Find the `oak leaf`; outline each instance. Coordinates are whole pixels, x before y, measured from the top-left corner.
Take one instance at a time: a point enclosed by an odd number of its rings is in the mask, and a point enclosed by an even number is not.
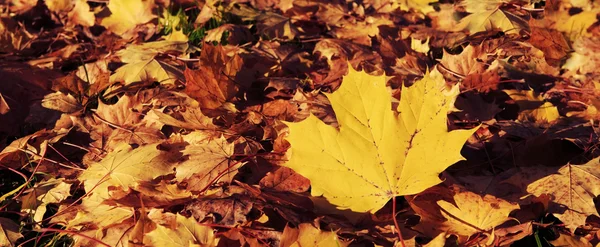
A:
[[[313,196],[325,196],[332,204],[358,212],[375,211],[384,206],[388,200],[396,196],[415,194],[442,182],[437,176],[448,167],[463,158],[459,153],[467,138],[477,129],[448,131],[447,122],[447,114],[454,106],[455,97],[459,94],[457,85],[448,90],[440,74],[435,70],[409,88],[403,88],[397,114],[391,110],[391,97],[385,86],[385,76],[373,76],[350,69],[340,88],[328,96],[339,123],[339,130],[322,122],[312,115],[300,123],[288,123],[290,133],[287,139],[291,145],[291,157],[284,165],[291,168],[311,180]]]

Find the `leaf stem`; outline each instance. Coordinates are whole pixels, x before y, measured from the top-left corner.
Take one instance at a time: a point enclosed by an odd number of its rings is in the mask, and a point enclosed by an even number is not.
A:
[[[397,221],[396,216],[396,197],[395,195],[392,199],[392,212],[393,220],[395,227],[397,230],[397,234],[399,238],[401,245],[401,247],[405,247],[405,245],[401,231],[401,230]]]

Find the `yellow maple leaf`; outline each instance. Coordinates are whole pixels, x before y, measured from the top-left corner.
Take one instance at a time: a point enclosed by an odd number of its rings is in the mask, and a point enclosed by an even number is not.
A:
[[[550,102],[546,102],[542,96],[542,95],[537,94],[532,90],[525,90],[507,89],[502,91],[506,92],[519,106],[521,111],[518,118],[521,121],[531,121],[541,123],[547,123],[552,122],[556,120],[560,117],[557,107]]]
[[[99,162],[93,164],[80,175],[78,179],[83,182],[87,192],[93,191],[93,193],[101,198],[109,198],[108,186],[114,186],[119,187],[123,190],[127,190],[130,188],[135,188],[140,182],[149,181],[162,175],[166,175],[173,172],[174,158],[178,156],[173,153],[159,150],[156,144],[144,146],[132,149],[129,145],[125,144],[118,147]]]
[[[372,76],[362,72],[358,72],[350,68],[348,75],[344,77],[342,85],[336,92],[327,95],[336,114],[339,124],[339,130],[322,122],[312,115],[300,123],[287,123],[290,129],[290,133],[287,139],[291,144],[291,157],[285,165],[311,180],[313,196],[325,196],[332,204],[359,212],[374,211],[384,206],[390,198],[397,196],[415,194],[441,182],[438,175],[448,167],[463,158],[459,153],[466,139],[477,129],[448,131],[447,124],[447,114],[453,107],[455,99],[458,94],[458,85],[447,90],[441,75],[436,69],[410,87],[403,88],[397,114],[391,110],[391,97],[385,86],[385,76]]]
[[[448,232],[464,236],[470,236],[473,234],[484,231],[488,231],[510,219],[509,215],[512,211],[520,208],[518,204],[514,204],[491,195],[482,196],[466,190],[461,189],[455,193],[453,203],[443,200],[436,201],[441,209],[441,214],[448,220],[440,224],[447,228]]]
[[[116,34],[124,38],[128,38],[131,36],[130,31],[134,29],[138,25],[147,23],[157,17],[152,11],[155,5],[154,1],[146,0],[110,0],[107,6],[111,13],[109,17],[105,18],[101,21],[101,25]]]
[[[48,205],[52,203],[58,203],[64,200],[71,195],[70,192],[71,184],[65,183],[64,179],[60,179],[50,178],[52,179],[36,183],[34,187],[27,191],[25,195],[20,198],[22,202],[22,207],[21,211],[31,214],[34,220],[39,221],[43,220],[43,216],[46,212]]]
[[[588,33],[588,28],[597,22],[597,14],[600,13],[600,9],[593,9],[595,10],[586,11],[573,15],[569,15],[568,11],[565,11],[554,13],[549,18],[557,19],[556,20],[555,28],[559,31],[564,32],[570,40],[574,41],[581,36],[593,36],[589,31]]]
[[[503,9],[496,9],[473,13],[460,20],[460,21],[456,27],[456,31],[467,30],[471,33],[473,33],[495,30],[500,30],[508,34],[518,33],[522,30],[528,30],[529,26],[526,20],[519,16]]]
[[[219,239],[215,237],[212,227],[201,225],[192,217],[187,218],[179,214],[176,215],[175,227],[171,228],[161,225],[157,225],[155,230],[152,231],[147,234],[153,246],[216,246]]]
[[[179,80],[183,79],[183,74],[178,69],[173,66],[152,58],[147,60],[143,60],[133,63],[127,64],[117,69],[114,74],[110,76],[110,83],[118,82],[122,82],[126,85],[138,82],[151,83],[155,81],[160,83],[162,85],[173,85],[179,78]],[[112,92],[109,88],[108,92]]]
[[[335,232],[331,231],[323,231],[317,228],[310,223],[303,223],[298,226],[298,229],[286,226],[281,237],[280,247],[291,247],[314,246],[318,247],[321,246],[327,247],[330,246],[348,246],[350,242],[347,242],[340,240]]]

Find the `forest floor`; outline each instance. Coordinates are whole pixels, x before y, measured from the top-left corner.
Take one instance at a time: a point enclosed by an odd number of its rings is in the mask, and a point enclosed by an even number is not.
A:
[[[289,0],[200,1],[182,0],[5,0],[0,5],[0,246],[511,246],[600,246],[600,152],[599,145],[600,95],[600,3],[589,0],[516,1],[436,0],[293,1]]]

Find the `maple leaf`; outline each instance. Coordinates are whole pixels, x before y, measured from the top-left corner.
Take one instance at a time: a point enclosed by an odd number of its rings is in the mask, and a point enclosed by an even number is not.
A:
[[[495,30],[500,30],[506,33],[512,34],[513,33],[519,33],[520,30],[529,30],[529,26],[527,21],[521,17],[509,11],[500,8],[496,9],[473,13],[460,20],[455,30],[468,30],[472,34],[479,32]]]
[[[443,56],[438,66],[442,66],[442,71],[448,71],[453,75],[462,79],[462,84],[469,88],[474,88],[484,92],[497,89],[497,85],[500,78],[497,71],[498,63],[494,61],[490,66],[486,66],[487,60],[487,54],[483,52],[482,47],[469,45],[458,55],[452,55],[446,52],[446,50],[443,51]]]
[[[83,226],[89,225],[93,225],[97,227],[97,232],[101,232],[103,229],[110,228],[116,224],[120,223],[133,216],[135,212],[133,208],[124,206],[114,205],[109,205],[104,203],[104,199],[96,195],[92,195],[83,199],[81,204],[67,209],[60,208],[64,210],[69,210],[75,214],[73,218],[67,220],[58,218],[53,218],[51,222],[54,223],[58,223],[72,229],[79,229]]]
[[[479,232],[486,232],[503,223],[511,219],[508,216],[512,211],[520,208],[518,204],[511,203],[502,199],[489,195],[482,196],[472,192],[462,189],[455,192],[453,199],[453,203],[442,200],[436,201],[441,209],[441,213],[448,221],[441,224],[447,226],[447,231],[458,235],[469,236]]]
[[[183,79],[183,74],[175,67],[166,63],[158,61],[154,59],[150,59],[146,60],[142,60],[138,62],[127,64],[117,69],[115,73],[110,76],[110,83],[118,82],[122,82],[126,85],[136,82],[151,83],[156,81],[163,85],[173,85],[178,80]],[[105,95],[109,93],[106,91]]]
[[[444,90],[445,83],[438,72],[434,70],[412,86],[407,88],[403,88],[397,114],[391,110],[391,98],[385,86],[385,76],[373,76],[350,69],[340,88],[332,94],[327,95],[335,112],[340,126],[339,130],[322,122],[312,115],[302,122],[296,123],[288,123],[290,134],[286,139],[291,143],[291,157],[284,165],[291,168],[311,180],[313,196],[323,195],[333,204],[359,212],[363,212],[381,209],[392,197],[418,193],[441,182],[437,175],[462,158],[460,151],[465,141],[477,129],[448,131],[447,124],[447,113],[453,108],[455,99],[458,94],[458,85],[449,90]]]
[[[149,237],[151,243],[155,246],[180,246],[184,247],[191,246],[216,246],[219,239],[214,236],[213,229],[207,226],[199,224],[193,217],[187,218],[177,213],[174,227],[165,226],[158,224],[155,230],[150,232],[145,236]]]
[[[118,51],[115,55],[118,55],[123,63],[135,63],[145,61],[152,59],[159,54],[169,54],[167,53],[183,54],[189,47],[187,41],[173,41],[163,40],[161,41],[148,42],[140,44],[130,45],[126,48]]]
[[[186,159],[178,164],[175,168],[175,178],[178,182],[182,182],[186,184],[186,188],[191,191],[201,191],[209,186],[213,183],[228,182],[232,180],[241,164],[236,164],[232,158],[234,151],[234,145],[230,143],[223,137],[212,140],[201,132],[195,131],[187,135],[183,136],[184,141],[190,144],[181,151]]]
[[[37,221],[42,221],[44,215],[48,204],[61,202],[71,195],[70,192],[71,184],[65,183],[63,179],[59,179],[51,178],[51,179],[38,183],[23,196],[19,199],[22,201],[22,211],[33,214],[33,219]]]
[[[102,19],[101,24],[103,26],[114,33],[124,38],[131,38],[132,34],[131,31],[138,25],[147,23],[157,17],[154,13],[153,15],[154,1],[146,0],[110,0],[107,6],[111,13],[109,17]]]
[[[554,13],[548,18],[556,20],[555,26],[556,30],[566,33],[568,38],[573,41],[582,36],[591,36],[591,32],[588,32],[588,28],[598,21],[597,18],[597,14],[600,13],[600,9],[595,8],[589,11],[583,11],[580,13],[574,15],[570,15],[568,11],[563,11]]]
[[[560,168],[556,173],[548,175],[525,185],[528,192],[536,196],[540,196],[544,194],[551,195],[551,203],[548,210],[563,222],[567,227],[573,231],[578,227],[585,224],[586,217],[590,215],[598,215],[594,202],[594,197],[600,195],[600,160],[597,158],[583,165],[576,165],[568,164]],[[549,174],[548,169],[539,169],[531,168],[519,174],[510,180],[528,180],[524,179],[517,179],[521,176],[530,177],[539,177],[544,174]]]
[[[123,190],[134,188],[142,181],[149,181],[163,175],[169,174],[173,172],[174,159],[178,158],[176,154],[171,152],[158,150],[157,144],[142,146],[133,150],[129,145],[123,144],[110,153],[99,162],[93,164],[82,173],[78,179],[83,182],[87,192],[91,191],[102,198],[109,198],[108,186],[114,186],[119,187]]]
[[[166,114],[158,110],[152,110],[157,116],[159,121],[163,124],[186,129],[199,130],[211,130],[216,128],[213,123],[211,118],[204,115],[199,108],[188,107],[185,111],[180,111],[181,116],[184,120],[179,120],[168,114]]]
[[[65,113],[74,113],[80,111],[83,107],[79,101],[73,95],[69,94],[64,94],[60,92],[57,92],[46,95],[42,101],[42,105],[46,108],[59,111]]]
[[[521,111],[518,119],[522,121],[529,120],[533,122],[544,122],[549,123],[554,121],[559,118],[559,113],[557,107],[550,102],[545,102],[544,98],[541,95],[537,94],[532,90],[520,90],[508,89],[502,91],[506,92],[519,106]]]
[[[215,109],[219,107],[224,103],[234,97],[239,88],[233,80],[243,65],[243,61],[239,55],[228,56],[223,46],[215,46],[205,45],[200,58],[201,66],[199,70],[193,70],[187,69],[184,73],[186,81],[186,85],[185,92],[191,97],[199,101],[202,109]]]
[[[28,42],[31,38],[29,33],[25,29],[20,27],[16,21],[10,18],[0,17],[0,52],[4,52],[8,53],[22,50],[28,47],[30,42]]]
[[[70,25],[68,26],[81,25],[87,27],[93,26],[95,19],[94,13],[90,11],[90,7],[86,1],[82,0],[71,1],[67,0],[46,0],[45,3],[49,10],[52,11],[61,17],[61,19],[66,19],[66,24]]]
[[[280,167],[275,170],[266,174],[266,176],[261,179],[259,184],[264,188],[269,188],[280,191],[289,191],[301,193],[307,191],[310,186],[310,181],[300,175],[292,170],[286,167]]]
[[[286,226],[281,237],[280,247],[294,247],[313,246],[317,247],[338,246],[347,246],[351,243],[344,241],[340,240],[335,232],[331,231],[323,231],[309,223],[302,223],[296,228]]]

